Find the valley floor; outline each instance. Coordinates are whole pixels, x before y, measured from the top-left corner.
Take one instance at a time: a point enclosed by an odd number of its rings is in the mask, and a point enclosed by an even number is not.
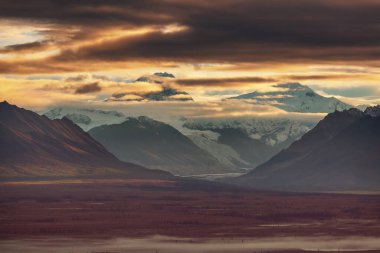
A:
[[[110,250],[114,252],[253,252],[264,248],[268,253],[270,249],[336,250],[371,250],[380,249],[380,195],[320,194],[257,192],[224,187],[219,185],[210,186],[208,182],[147,180],[66,180],[10,183],[0,182],[0,252],[85,252]],[[70,237],[68,245],[77,245],[77,250],[66,247],[63,241]],[[83,246],[83,240],[92,241],[87,246]],[[140,244],[140,248],[132,247]]]

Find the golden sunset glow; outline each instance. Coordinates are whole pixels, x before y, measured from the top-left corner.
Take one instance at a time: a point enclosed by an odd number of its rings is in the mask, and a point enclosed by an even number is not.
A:
[[[380,252],[380,0],[19,0],[0,0],[0,253],[102,253],[127,253],[146,252],[165,253],[245,253],[340,252],[363,253]]]
[[[40,110],[58,104],[81,104],[96,103],[103,107],[109,107],[110,103],[103,103],[113,94],[125,93],[124,100],[118,104],[127,107],[143,93],[156,92],[163,87],[156,83],[130,83],[140,77],[151,75],[156,72],[170,72],[177,78],[164,81],[170,87],[187,92],[194,101],[176,106],[188,108],[188,104],[196,104],[206,110],[208,101],[213,103],[235,95],[256,91],[267,92],[279,90],[273,86],[278,83],[295,82],[307,85],[323,96],[334,97],[353,105],[372,105],[380,103],[380,66],[378,38],[379,26],[372,18],[379,6],[377,1],[361,1],[359,6],[356,1],[321,1],[317,2],[301,1],[286,5],[275,1],[281,8],[276,9],[259,1],[245,1],[240,5],[235,5],[233,1],[222,1],[216,6],[193,1],[149,1],[145,4],[113,2],[87,6],[86,1],[69,1],[67,6],[45,5],[58,11],[53,15],[47,11],[39,12],[37,7],[43,5],[45,0],[40,0],[28,7],[29,16],[24,13],[25,6],[16,3],[3,4],[0,13],[0,70],[1,76],[0,99]],[[91,85],[97,89],[79,94],[75,92],[80,86]],[[237,107],[231,115],[259,114]],[[267,17],[268,13],[277,16],[277,26]],[[364,13],[360,23],[350,17]],[[88,76],[80,81],[71,78],[78,76]],[[140,98],[139,105],[152,103]],[[307,15],[314,15],[312,22],[307,19]],[[211,110],[210,114],[217,115],[217,110]],[[175,95],[180,99],[185,95]],[[294,11],[299,6],[299,12]]]

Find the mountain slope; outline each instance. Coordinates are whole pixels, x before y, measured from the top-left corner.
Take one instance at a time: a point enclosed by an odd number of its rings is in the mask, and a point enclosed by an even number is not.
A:
[[[124,122],[120,124],[106,125],[94,128],[89,131],[90,135],[101,143],[121,160],[140,164],[152,168],[166,170],[178,175],[210,174],[215,173],[231,172],[231,170],[222,165],[213,157],[198,147],[189,139],[174,128],[167,124],[144,117],[129,118]]]
[[[380,190],[380,184],[380,118],[371,116],[354,109],[330,114],[312,130],[291,146],[248,174],[231,180],[236,183],[263,189],[273,189],[307,191],[353,190]]]
[[[203,149],[211,154],[224,164],[235,167],[242,168],[253,168],[267,160],[299,138],[313,127],[315,123],[284,119],[278,119],[234,118],[236,119],[193,120],[184,122],[183,127],[186,131],[189,138]],[[223,156],[219,155],[222,151]]]
[[[296,83],[284,83],[272,86],[280,91],[266,92],[258,92],[256,91],[252,93],[244,94],[234,97],[228,99],[234,99],[245,100],[254,103],[272,105],[288,112],[315,113],[330,113],[338,110],[340,111],[354,107],[333,97],[330,98],[319,95],[307,86]]]
[[[227,145],[233,148],[240,156],[243,160],[249,162],[252,168],[268,160],[271,156],[278,151],[273,147],[254,139],[250,138],[247,134],[242,131],[238,129],[228,128],[223,128],[225,129],[220,129],[214,130],[220,134],[218,141],[223,144]]]
[[[193,131],[192,133],[186,136],[199,147],[203,150],[208,153],[216,159],[223,165],[227,167],[232,169],[241,168],[250,168],[253,166],[248,161],[244,161],[241,157],[239,153],[230,146],[222,143],[218,141],[220,135],[215,132],[207,131]]]
[[[64,118],[61,120],[51,120],[46,117],[24,109],[19,108],[6,102],[0,103],[0,173],[2,178],[6,177],[45,176],[72,176],[95,175],[123,175],[133,177],[154,177],[169,176],[163,172],[149,170],[133,164],[127,164],[120,161],[86,133],[68,119]]]

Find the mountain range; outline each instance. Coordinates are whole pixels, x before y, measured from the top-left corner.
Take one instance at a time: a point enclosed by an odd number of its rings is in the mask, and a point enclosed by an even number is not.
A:
[[[290,112],[313,113],[330,113],[337,110],[340,111],[354,107],[343,102],[334,97],[325,97],[318,94],[313,90],[307,86],[297,83],[285,83],[283,84],[279,84],[272,86],[279,91],[263,92],[258,92],[258,91],[229,98],[229,99],[240,100],[244,100],[251,103],[261,104],[274,106],[283,110]]]
[[[6,102],[0,102],[0,172],[1,178],[24,177],[34,177],[57,176],[61,177],[94,176],[120,175],[132,178],[159,178],[170,177],[170,174],[160,171],[146,169],[140,166],[134,164],[122,162],[109,152],[89,135],[67,118],[52,120],[46,117],[10,104]]]
[[[115,111],[106,111],[93,109],[65,107],[57,107],[42,114],[52,119],[61,119],[65,117],[69,119],[86,131],[101,126],[104,132],[99,137],[97,133],[93,135],[122,160],[128,162],[135,162],[143,165],[170,171],[176,174],[185,175],[193,174],[197,172],[202,173],[215,173],[236,172],[239,167],[235,164],[227,164],[219,162],[213,155],[204,151],[202,147],[191,141],[189,143],[189,138],[169,125],[143,116],[134,118],[125,116],[123,113]],[[121,123],[125,123],[118,127],[124,128],[121,133],[111,133],[109,129],[105,130],[109,125],[113,129],[117,129],[116,125],[120,125]],[[117,134],[122,135],[122,138],[110,138]],[[140,133],[138,139],[131,133]],[[144,159],[148,152],[150,158]],[[122,146],[122,148],[115,149],[115,146]],[[192,167],[190,164],[197,165]],[[148,136],[140,136],[145,134]],[[138,149],[133,148],[138,146]],[[182,155],[177,155],[181,152]],[[188,152],[188,154],[183,153]]]
[[[208,152],[214,155],[218,160],[224,164],[233,164],[234,166],[246,168],[253,168],[266,161],[281,150],[288,147],[292,143],[315,126],[315,122],[302,121],[300,120],[260,118],[236,118],[232,119],[209,119],[187,120],[184,121],[183,127],[192,131],[186,131],[187,136],[194,142]],[[227,152],[229,148],[230,152]]]
[[[220,163],[212,156],[197,146],[188,138],[182,134],[176,129],[169,125],[143,116],[135,118],[128,118],[123,122],[119,124],[105,125],[93,128],[88,133],[95,139],[101,143],[121,160],[138,164],[151,168],[165,170],[177,175],[211,174],[214,173],[225,173],[235,171]]]
[[[228,180],[233,183],[261,189],[305,191],[339,191],[380,190],[380,184],[380,107],[370,107],[363,112],[357,109],[339,111],[329,114],[313,129],[304,135],[300,140],[295,142],[287,149],[276,155],[267,162],[259,166],[245,175]]]
[[[168,178],[172,175],[164,171],[147,169],[140,165],[156,169],[164,169],[180,175],[230,173],[231,169],[226,166],[209,151],[203,150],[186,136],[172,126],[146,117],[126,118],[120,123],[96,126],[87,133],[66,117],[53,120],[5,102],[0,102],[0,178],[41,177],[123,176],[130,178]],[[256,132],[245,129],[205,123],[198,125],[193,122],[191,131],[206,134],[212,143],[219,143],[219,147],[227,147],[224,154],[238,154],[229,157],[236,167],[262,162],[258,166],[244,175],[234,178],[223,179],[224,182],[258,189],[296,191],[365,191],[380,190],[380,106],[366,108],[364,112],[354,108],[330,113],[313,128],[289,146],[270,158],[275,146],[273,142],[264,143]],[[118,118],[124,116],[116,112],[101,112]],[[238,126],[242,122],[234,123],[229,126]],[[100,112],[90,111],[96,114]]]
[[[207,157],[208,162],[197,165],[198,170],[184,165],[184,160],[169,158],[175,157],[177,153],[165,153],[155,165],[150,165],[170,171],[177,174],[188,175],[197,171],[203,173],[230,173],[239,171],[243,168],[252,168],[264,162],[299,138],[313,127],[315,123],[296,120],[282,119],[260,119],[250,118],[214,120],[191,120],[183,118],[177,122],[166,124],[168,129],[171,125],[179,131],[177,140],[185,140],[190,139],[198,147],[192,147],[191,151],[197,149],[196,154],[189,155],[194,160]],[[122,112],[79,108],[59,107],[48,111],[44,115],[52,119],[68,118],[87,132],[97,126],[119,124],[127,120],[130,122],[134,121],[144,125],[150,122],[147,117],[134,118],[125,116]],[[157,149],[155,154],[151,148],[156,144],[156,135],[151,138],[144,138],[144,142],[139,142],[140,150],[151,150],[157,157],[162,150]],[[137,163],[148,166],[138,153],[134,151],[122,156],[118,151],[119,158],[125,161],[143,161]],[[133,136],[129,136],[128,132],[141,131],[141,127],[136,124],[134,126],[130,125],[124,131],[131,141],[137,142]],[[145,128],[160,133],[163,122],[156,121]],[[176,139],[167,137],[165,141],[166,146],[176,144]],[[129,140],[122,138],[125,146],[129,145]],[[112,144],[109,142],[103,142],[106,147]],[[168,149],[167,152],[177,151]],[[115,141],[121,142],[117,137]],[[162,166],[167,165],[166,169]],[[113,152],[113,149],[108,149]]]
[[[87,131],[98,141],[121,160],[152,168],[165,170],[178,175],[213,174],[240,172],[258,167],[263,164],[272,163],[271,158],[277,154],[281,157],[287,153],[287,148],[294,143],[290,148],[292,150],[300,138],[310,130],[317,131],[319,127],[313,128],[317,123],[299,120],[273,118],[187,119],[183,117],[176,124],[171,125],[145,117],[126,117],[122,112],[91,109],[71,108],[56,108],[45,113],[50,119],[67,117]],[[277,89],[282,89],[281,94],[277,92],[255,93],[239,96],[242,99],[260,100],[260,103],[271,103],[283,106],[287,104],[287,110],[302,112],[331,111],[336,109],[336,113],[352,107],[333,98],[327,98],[319,95],[308,87],[297,83],[275,85]],[[154,77],[146,76],[139,78],[135,82],[161,82],[159,78],[174,79],[174,75],[167,73],[154,73]],[[324,139],[317,135],[315,142],[309,140],[305,147],[299,148],[304,152]],[[359,110],[348,110],[348,112],[359,112]],[[335,135],[334,131],[324,134]],[[342,117],[340,125],[345,121]],[[299,154],[294,154],[295,157],[299,158]],[[303,138],[309,138],[307,133]],[[285,100],[274,100],[280,98]],[[253,171],[261,171],[257,169]]]

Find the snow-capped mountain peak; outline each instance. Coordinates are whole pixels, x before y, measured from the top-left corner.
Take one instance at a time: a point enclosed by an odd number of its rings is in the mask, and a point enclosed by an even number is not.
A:
[[[187,121],[183,124],[185,128],[196,130],[207,130],[211,131],[221,129],[239,129],[247,134],[252,139],[258,140],[271,146],[282,145],[280,144],[291,142],[297,139],[312,128],[316,124],[313,122],[308,122],[286,119],[268,119],[249,118],[245,119],[237,119],[231,120],[227,119],[221,120],[199,120]]]
[[[380,117],[380,105],[376,105],[378,106],[368,107],[364,112],[365,114],[370,116],[373,117]]]
[[[340,111],[354,107],[341,101],[333,97],[325,97],[320,95],[307,86],[297,83],[286,83],[282,84],[277,84],[272,87],[279,90],[278,91],[264,92],[260,92],[256,91],[251,93],[245,94],[230,98],[228,99],[234,99],[245,100],[250,103],[271,105],[286,111],[292,112],[328,113],[338,110]]]
[[[176,77],[172,74],[167,72],[157,72],[153,74],[156,76],[157,76],[169,78],[174,78]]]
[[[109,98],[105,101],[194,101],[190,94],[183,90],[179,90],[175,87],[173,87],[172,83],[175,78],[173,74],[166,72],[157,72],[152,75],[145,75],[138,78],[132,83],[146,84],[147,83],[161,86],[159,90],[156,89],[151,91],[142,90],[141,92],[136,92],[124,91],[115,93]]]
[[[69,119],[86,131],[94,127],[107,124],[116,124],[125,121],[126,117],[123,113],[116,111],[108,111],[93,109],[81,108],[59,107],[48,111],[43,114],[50,119],[61,119],[65,117]]]

